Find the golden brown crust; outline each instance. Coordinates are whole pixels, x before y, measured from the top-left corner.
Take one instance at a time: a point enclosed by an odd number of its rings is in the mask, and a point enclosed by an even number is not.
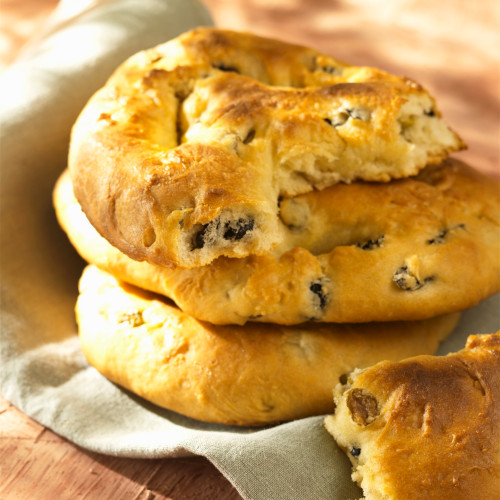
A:
[[[473,498],[492,500],[500,497],[500,333],[470,337],[464,350],[444,357],[418,356],[398,363],[382,362],[368,369],[354,373],[348,386],[336,388],[336,415],[327,418],[326,425],[337,441],[349,454],[355,468],[353,476],[363,487],[366,499],[413,499],[428,498],[462,500]],[[362,422],[357,416],[357,407],[347,404],[353,391],[358,391],[377,402],[379,412],[370,422]]]
[[[450,158],[443,165],[426,168],[418,177],[381,184],[358,182],[347,185],[342,184],[282,201],[280,215],[284,228],[284,244],[271,253],[239,259],[219,258],[209,265],[193,269],[165,268],[130,259],[99,237],[84,217],[71,192],[71,184],[66,175],[62,177],[54,193],[56,210],[61,224],[83,258],[125,281],[170,297],[185,311],[200,319],[219,324],[253,321],[293,324],[312,319],[319,321],[353,322],[421,319],[468,308],[500,290],[500,260],[497,255],[500,244],[500,193],[499,183]]]
[[[330,412],[332,407],[331,389],[343,374],[358,366],[366,366],[382,359],[397,360],[409,355],[434,352],[442,339],[452,331],[459,317],[455,314],[420,322],[353,325],[326,325],[305,324],[298,327],[288,327],[266,324],[251,324],[242,326],[215,326],[195,320],[160,297],[120,283],[108,274],[90,265],[84,272],[80,284],[80,294],[76,309],[83,352],[91,364],[111,380],[159,405],[200,420],[236,425],[260,425]]]
[[[69,163],[77,197],[90,221],[103,236],[130,257],[163,265],[175,264],[188,267],[209,263],[218,256],[242,257],[267,251],[280,242],[281,230],[277,213],[277,197],[295,195],[336,183],[358,179],[385,181],[414,174],[426,164],[439,162],[449,153],[465,146],[443,122],[430,95],[416,83],[375,69],[347,65],[307,48],[245,34],[202,27],[158,47],[137,54],[124,63],[88,104],[73,127]]]

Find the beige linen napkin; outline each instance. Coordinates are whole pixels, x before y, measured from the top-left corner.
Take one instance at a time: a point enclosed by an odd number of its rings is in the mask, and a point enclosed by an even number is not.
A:
[[[239,429],[201,423],[158,408],[115,386],[87,365],[79,349],[74,316],[78,279],[84,266],[57,225],[51,203],[51,193],[56,178],[65,167],[70,127],[87,99],[104,81],[118,63],[137,50],[155,45],[197,25],[211,24],[210,16],[196,0],[86,0],[76,13],[63,1],[43,35],[0,79],[1,113],[1,155],[0,201],[1,261],[0,390],[5,397],[29,416],[80,446],[99,452],[120,456],[154,458],[198,454],[210,459],[235,486],[244,498],[255,500],[288,499],[313,500],[359,498],[361,492],[351,483],[349,462],[323,428],[323,417],[310,418],[260,430]],[[494,332],[499,326],[499,299],[498,295],[467,312],[453,336],[440,348],[442,353],[461,348],[469,332]]]

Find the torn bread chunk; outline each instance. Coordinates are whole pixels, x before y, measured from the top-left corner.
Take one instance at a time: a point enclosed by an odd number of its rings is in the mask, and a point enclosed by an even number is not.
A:
[[[219,258],[207,265],[188,269],[176,266],[160,266],[131,259],[99,235],[85,216],[73,193],[73,186],[66,170],[54,189],[54,203],[58,219],[73,245],[84,259],[124,281],[171,298],[181,309],[199,319],[215,324],[242,324],[256,321],[283,324],[296,324],[312,320],[320,322],[362,322],[424,319],[465,309],[500,291],[500,183],[450,157],[441,164],[423,169],[418,176],[381,184],[358,181],[348,185],[340,184],[294,197],[281,199],[279,204],[284,240],[281,246],[263,255],[243,258]],[[219,219],[217,224],[198,227],[190,243],[203,248],[207,241],[217,236],[243,242],[252,226],[252,219],[236,215],[231,219]]]
[[[495,500],[500,498],[500,331],[494,334],[469,336],[465,349],[445,356],[422,355],[397,362],[381,362],[367,369],[353,371],[345,383],[337,385],[334,392],[335,413],[325,419],[325,427],[349,457],[353,466],[352,478],[362,487],[365,500],[410,500],[414,499],[465,500],[476,498],[483,500]]]
[[[339,183],[360,180],[384,182],[417,174],[426,165],[439,163],[450,153],[466,146],[442,119],[434,100],[424,88],[408,78],[395,76],[378,69],[345,64],[312,49],[248,34],[213,28],[198,28],[154,48],[139,53],[126,60],[86,105],[73,127],[69,155],[69,166],[77,198],[90,222],[107,240],[131,258],[165,266],[172,265],[189,268],[208,264],[220,256],[241,258],[265,253],[279,245],[284,237],[279,217],[278,198],[298,195]]]

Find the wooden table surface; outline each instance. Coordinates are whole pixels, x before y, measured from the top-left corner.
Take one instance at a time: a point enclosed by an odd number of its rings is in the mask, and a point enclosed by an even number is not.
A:
[[[425,85],[434,94],[445,117],[469,144],[469,150],[459,156],[481,170],[500,177],[500,70],[498,26],[499,17],[494,0],[461,2],[458,10],[454,0],[420,0],[375,2],[371,0],[362,3],[352,0],[204,0],[218,25],[251,31],[314,46],[339,58],[357,64],[369,64],[412,77]],[[73,499],[183,499],[220,500],[241,498],[229,482],[205,459],[200,457],[152,460],[125,459],[100,455],[79,448],[25,416],[4,399],[0,398],[0,498],[4,500]],[[26,40],[36,32],[58,2],[54,0],[2,0],[0,21],[0,71],[12,61]]]
[[[233,487],[212,464],[202,457],[145,460],[110,457],[81,449],[25,416],[4,399],[0,398],[0,500],[94,499],[161,500],[165,499],[180,500],[234,500],[242,498]]]

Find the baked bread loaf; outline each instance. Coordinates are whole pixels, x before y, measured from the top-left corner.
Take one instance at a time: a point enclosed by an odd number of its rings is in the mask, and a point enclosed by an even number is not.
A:
[[[54,191],[54,202],[60,223],[83,258],[129,283],[168,296],[184,311],[200,319],[216,324],[243,324],[248,321],[294,324],[310,320],[329,322],[357,322],[423,319],[467,308],[500,290],[500,187],[498,182],[485,176],[456,160],[449,159],[442,164],[426,168],[416,177],[382,184],[358,182],[347,185],[341,184],[281,201],[280,217],[284,227],[285,243],[272,253],[244,258],[219,258],[209,265],[196,268],[162,267],[131,259],[100,237],[85,218],[72,193],[71,182],[67,174],[63,175]]]
[[[419,353],[433,353],[442,339],[452,331],[458,319],[458,313],[421,322],[353,325],[326,325],[306,324],[299,327],[288,327],[265,324],[251,324],[243,326],[215,326],[198,321],[181,311],[164,298],[121,283],[109,274],[91,265],[83,273],[76,310],[82,349],[90,364],[111,380],[156,404],[200,420],[235,425],[260,425],[331,412],[331,389],[343,374],[359,366],[365,367],[382,359],[396,360]]]
[[[363,489],[365,499],[418,500],[423,498],[441,500],[497,500],[500,496],[500,332],[490,335],[470,336],[464,350],[444,357],[418,356],[399,362],[382,362],[368,369],[354,371],[345,385],[339,384],[335,390],[336,413],[326,418],[326,428],[348,455],[354,467],[353,478]]]
[[[442,120],[432,97],[418,83],[371,68],[351,66],[310,49],[247,34],[201,27],[158,47],[140,53],[127,60],[91,99],[74,126],[71,139],[69,166],[79,204],[96,230],[129,257],[161,265],[192,267],[209,263],[219,256],[240,257],[267,252],[281,243],[286,234],[280,220],[278,200],[337,183],[356,180],[385,181],[414,174],[427,164],[439,162],[449,153],[465,146]]]

